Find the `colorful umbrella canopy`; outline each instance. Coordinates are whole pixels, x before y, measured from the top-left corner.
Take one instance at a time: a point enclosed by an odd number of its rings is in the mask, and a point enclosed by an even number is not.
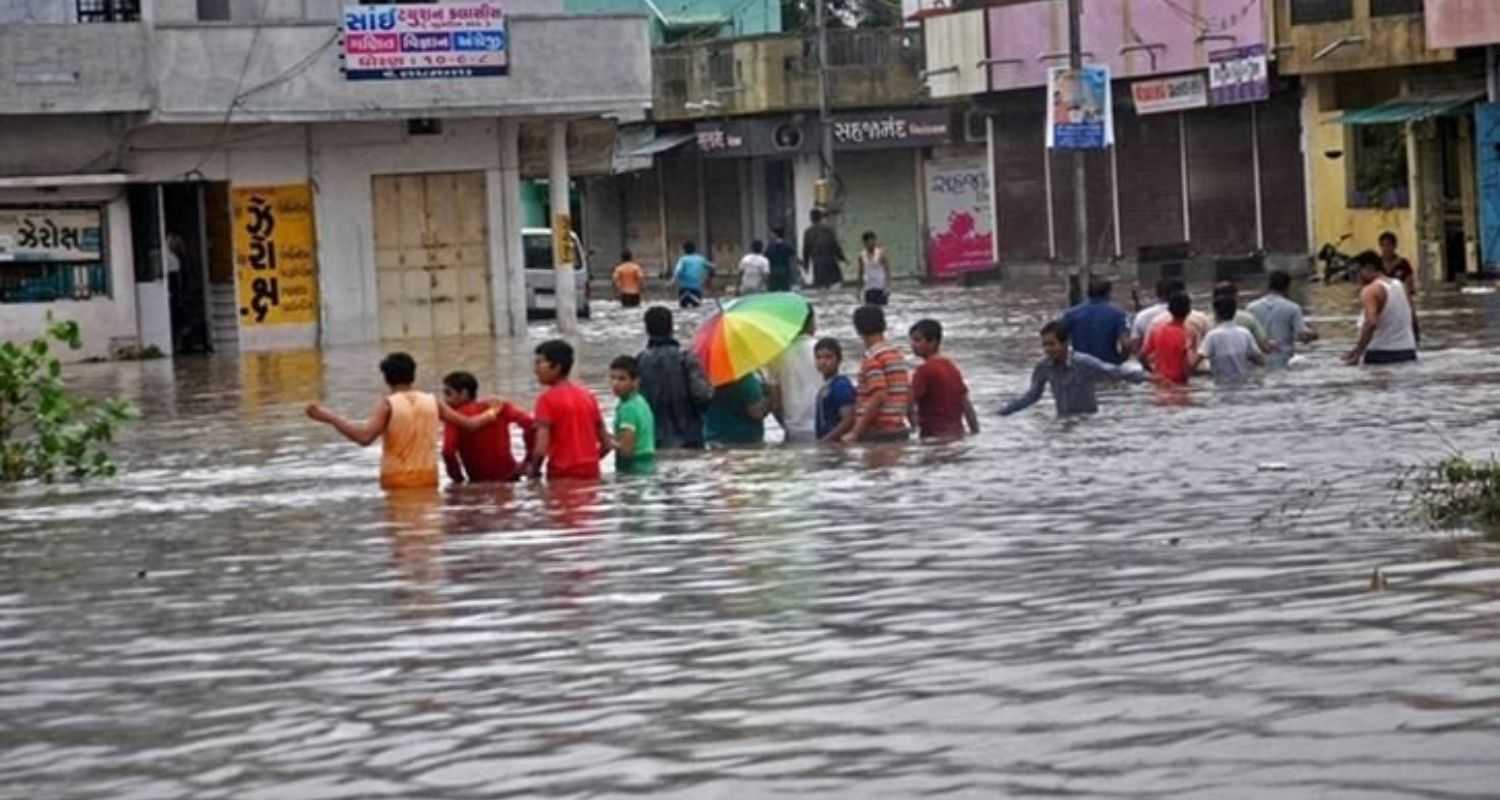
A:
[[[778,292],[751,295],[732,301],[703,323],[691,343],[691,349],[700,359],[712,384],[717,387],[729,384],[764,366],[782,354],[802,331],[812,310],[806,299],[796,293]]]

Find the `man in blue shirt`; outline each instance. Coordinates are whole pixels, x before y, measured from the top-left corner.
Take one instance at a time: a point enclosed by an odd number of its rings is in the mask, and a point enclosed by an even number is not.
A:
[[[1109,303],[1112,285],[1108,280],[1096,279],[1090,282],[1087,302],[1069,309],[1062,321],[1076,352],[1086,354],[1111,365],[1120,365],[1125,361],[1130,349],[1130,330],[1129,319],[1125,312]]]
[[[1051,386],[1058,416],[1096,413],[1098,409],[1094,385],[1105,380],[1141,383],[1147,380],[1163,384],[1166,380],[1160,376],[1150,376],[1138,371],[1129,371],[1119,366],[1107,364],[1091,356],[1070,350],[1067,329],[1060,320],[1046,323],[1041,330],[1041,340],[1044,356],[1034,368],[1030,385],[1027,391],[1001,408],[1000,415],[1009,416],[1030,407],[1040,400],[1046,387]]]
[[[700,306],[713,273],[713,266],[705,257],[697,253],[695,242],[688,240],[682,246],[683,254],[679,259],[674,270],[673,281],[678,289],[680,306],[684,308]]]

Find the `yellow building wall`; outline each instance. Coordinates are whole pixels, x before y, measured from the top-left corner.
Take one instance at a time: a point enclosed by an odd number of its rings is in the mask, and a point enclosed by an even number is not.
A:
[[[1339,248],[1351,255],[1365,249],[1377,249],[1379,235],[1385,231],[1394,231],[1399,239],[1401,252],[1416,263],[1418,237],[1415,213],[1411,207],[1391,209],[1352,208],[1347,205],[1351,150],[1345,126],[1337,122],[1342,110],[1322,110],[1320,100],[1323,81],[1316,78],[1305,79],[1302,117],[1306,146],[1305,152],[1313,239],[1309,248],[1314,255],[1326,243],[1333,243],[1346,233],[1353,236]],[[1328,158],[1330,152],[1343,153],[1340,158]],[[1411,194],[1415,199],[1417,185],[1413,182]]]

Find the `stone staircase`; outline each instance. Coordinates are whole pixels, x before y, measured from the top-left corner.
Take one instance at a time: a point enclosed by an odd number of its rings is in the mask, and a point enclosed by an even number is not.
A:
[[[211,336],[214,352],[221,354],[237,353],[239,349],[238,340],[238,305],[234,284],[211,284],[211,311],[212,315]]]

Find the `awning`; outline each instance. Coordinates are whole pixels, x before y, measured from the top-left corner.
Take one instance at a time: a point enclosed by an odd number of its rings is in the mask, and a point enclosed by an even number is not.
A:
[[[1370,125],[1415,122],[1439,116],[1453,115],[1459,113],[1467,106],[1485,96],[1485,92],[1464,92],[1460,93],[1441,93],[1422,95],[1406,95],[1370,108],[1348,111],[1332,121],[1347,125]]]
[[[660,17],[661,23],[665,29],[672,31],[710,30],[727,27],[733,22],[732,18],[719,14],[699,14],[675,13],[667,12]]]
[[[25,188],[51,188],[114,185],[136,182],[143,179],[138,176],[126,173],[112,172],[108,173],[0,177],[0,188],[8,189]]]
[[[660,135],[645,144],[636,147],[625,153],[629,157],[650,157],[679,147],[696,138],[696,132]]]

